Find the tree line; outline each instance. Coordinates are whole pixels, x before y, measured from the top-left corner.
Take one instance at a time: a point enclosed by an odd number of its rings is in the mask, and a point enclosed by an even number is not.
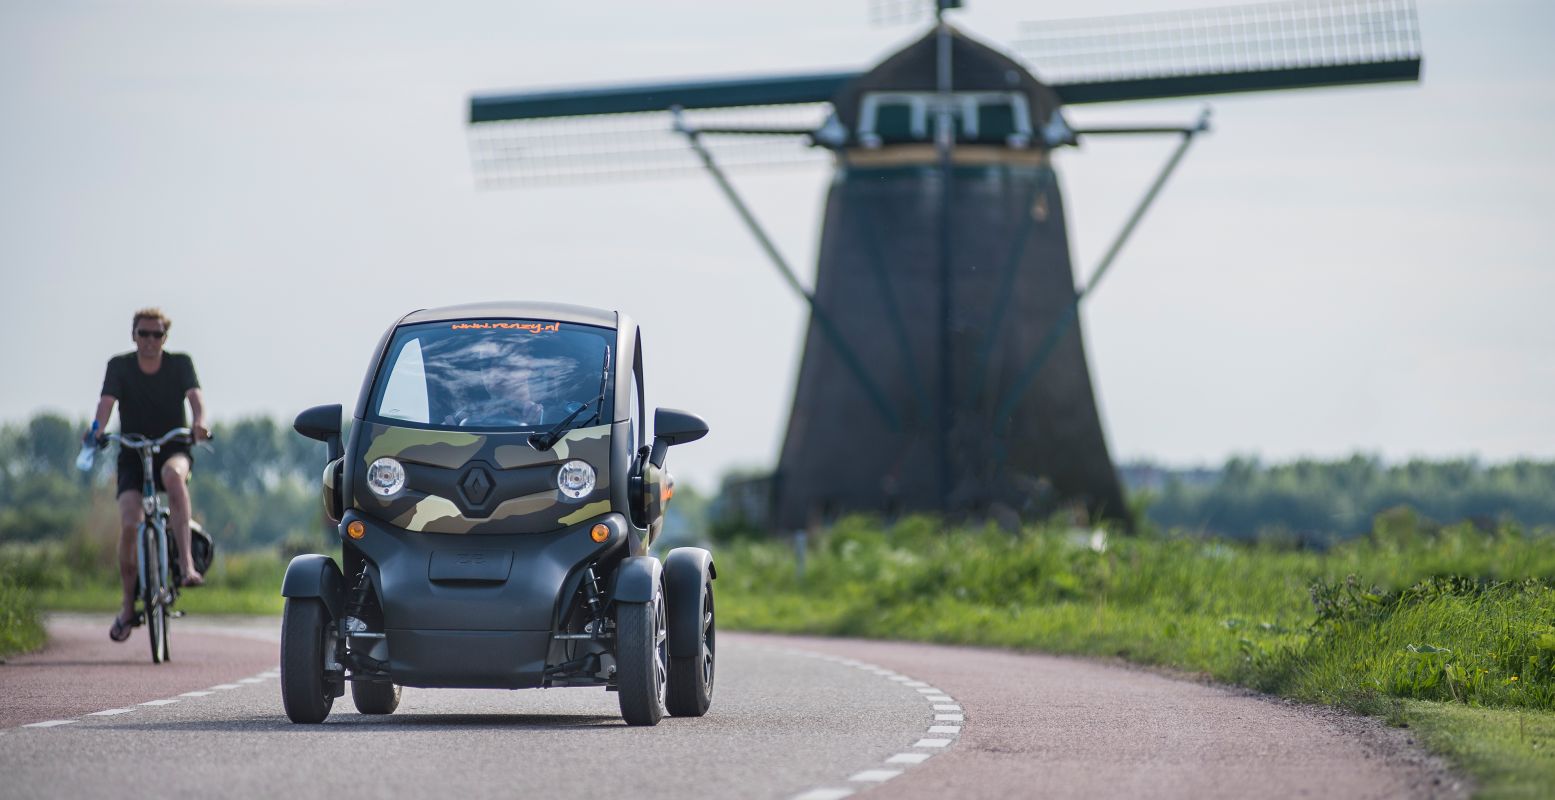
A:
[[[239,549],[273,546],[287,541],[317,545],[325,539],[318,483],[326,458],[323,444],[304,438],[268,417],[253,417],[213,425],[213,442],[195,448],[191,488],[196,516],[224,548]],[[116,453],[113,445],[99,453],[92,471],[83,474],[74,464],[88,422],[53,413],[39,413],[26,422],[0,425],[0,543],[62,541],[76,535],[98,533],[92,528],[116,526],[113,500]]]
[[[1164,529],[1176,528],[1238,538],[1285,536],[1312,543],[1369,532],[1375,515],[1404,505],[1438,525],[1471,520],[1485,529],[1506,521],[1527,527],[1555,525],[1555,463],[1525,460],[1485,465],[1473,459],[1422,460],[1390,464],[1375,456],[1358,455],[1331,461],[1305,460],[1267,465],[1254,458],[1233,458],[1217,469],[1170,469],[1147,463],[1126,464],[1120,470],[1126,484],[1144,505],[1146,519]]]
[[[1240,538],[1277,535],[1314,543],[1364,533],[1378,513],[1406,505],[1427,519],[1443,524],[1467,520],[1484,523],[1514,522],[1527,526],[1555,525],[1555,463],[1526,460],[1488,465],[1469,459],[1388,463],[1375,456],[1357,455],[1347,459],[1266,464],[1250,458],[1234,458],[1217,468],[1177,469],[1141,462],[1122,465],[1120,472],[1146,519],[1158,527]],[[225,549],[236,550],[292,544],[298,548],[327,546],[335,540],[326,532],[319,499],[319,479],[326,459],[324,445],[302,437],[269,417],[257,416],[215,425],[212,446],[196,448],[192,489],[197,517]],[[113,500],[115,455],[111,449],[101,452],[91,473],[82,473],[73,466],[87,422],[54,413],[40,413],[25,422],[0,425],[0,544],[59,541],[89,533],[101,539],[116,526]],[[679,515],[701,516],[701,502],[688,492],[684,501],[670,507]],[[678,527],[700,527],[687,518]]]

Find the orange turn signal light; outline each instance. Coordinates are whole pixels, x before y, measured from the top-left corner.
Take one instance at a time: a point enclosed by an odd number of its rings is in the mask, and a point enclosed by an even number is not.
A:
[[[590,536],[593,541],[597,543],[603,543],[610,537],[610,529],[606,524],[598,523],[593,526],[590,532]]]
[[[365,534],[365,525],[360,521],[351,521],[347,527],[347,534],[352,540],[361,540]]]

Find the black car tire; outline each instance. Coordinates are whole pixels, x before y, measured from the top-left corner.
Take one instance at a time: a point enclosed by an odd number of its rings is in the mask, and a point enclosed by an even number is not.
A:
[[[624,720],[630,725],[656,725],[665,714],[665,698],[667,671],[667,632],[662,589],[655,592],[654,600],[647,603],[617,603],[617,681],[619,705]]]
[[[290,720],[295,723],[310,724],[322,722],[328,715],[336,695],[324,672],[324,663],[331,622],[322,601],[315,598],[288,598],[285,603],[281,644],[281,685],[283,705]]]
[[[401,689],[400,685],[384,682],[353,681],[351,688],[353,702],[359,713],[373,715],[386,715],[395,712],[400,701]]]
[[[716,624],[714,613],[712,581],[704,580],[699,604],[701,624],[699,635],[699,653],[694,657],[672,657],[668,664],[667,709],[674,716],[701,717],[710,708],[715,678]]]

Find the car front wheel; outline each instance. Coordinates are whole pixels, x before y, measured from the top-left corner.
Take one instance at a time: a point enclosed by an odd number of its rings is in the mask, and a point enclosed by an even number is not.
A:
[[[283,707],[293,723],[308,724],[322,722],[330,712],[335,694],[334,687],[324,672],[325,659],[333,640],[331,634],[332,624],[322,602],[315,598],[287,598],[284,609],[281,648],[281,683]]]
[[[619,702],[622,716],[629,725],[656,725],[666,713],[665,703],[667,676],[667,633],[663,593],[660,589],[649,603],[617,603],[617,681]]]

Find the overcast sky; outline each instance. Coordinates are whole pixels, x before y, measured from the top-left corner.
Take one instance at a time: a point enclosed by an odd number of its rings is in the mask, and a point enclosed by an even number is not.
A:
[[[806,316],[706,177],[499,192],[474,189],[464,122],[469,93],[654,79],[866,67],[922,31],[870,25],[865,0],[544,3],[334,0],[43,0],[0,3],[0,261],[6,329],[0,420],[18,420],[45,408],[85,417],[94,405],[106,358],[128,349],[132,309],[158,303],[175,319],[170,347],[194,355],[215,420],[265,412],[286,418],[315,403],[352,401],[381,330],[408,309],[494,298],[548,299],[626,310],[644,325],[649,403],[696,410],[712,423],[712,436],[673,455],[676,475],[709,489],[726,468],[772,464],[786,423]],[[1555,47],[1555,3],[1422,0],[1423,83],[1215,98],[1215,132],[1197,143],[1083,315],[1089,357],[1113,454],[1178,464],[1217,463],[1232,453],[1280,460],[1309,455],[1555,457]],[[1174,144],[1157,140],[1092,142],[1057,155],[1078,272],[1087,274]],[[812,280],[826,169],[739,174],[735,180],[806,280]],[[970,0],[958,23],[993,44],[1014,40],[1022,20],[1074,15],[1076,6],[1026,0]],[[1193,119],[1199,100],[1069,109],[1071,122]],[[1202,0],[1115,0],[1085,4],[1086,15],[1215,5]]]

